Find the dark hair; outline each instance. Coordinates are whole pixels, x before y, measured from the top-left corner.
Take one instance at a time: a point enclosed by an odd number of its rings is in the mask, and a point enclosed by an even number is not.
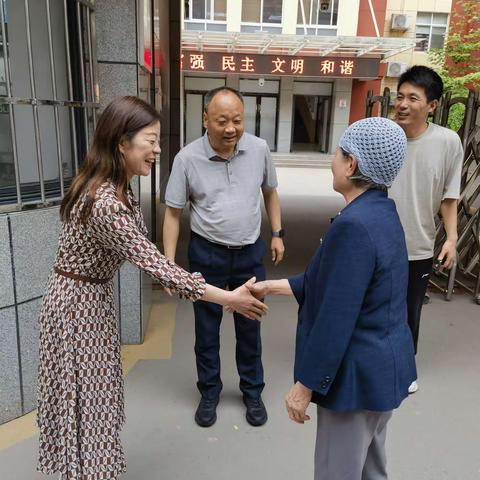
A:
[[[407,82],[418,87],[423,88],[428,102],[441,99],[443,92],[443,82],[440,76],[432,69],[428,67],[420,65],[415,65],[403,73],[400,77],[398,82],[397,89],[400,89],[401,85]]]
[[[87,192],[87,198],[80,214],[81,223],[85,223],[92,210],[97,188],[109,178],[116,187],[116,195],[131,209],[127,194],[129,181],[126,171],[124,158],[119,149],[119,144],[126,140],[130,141],[140,130],[160,120],[160,115],[155,108],[137,97],[131,96],[125,96],[117,98],[110,102],[103,112],[98,121],[91,146],[80,170],[73,180],[71,185],[61,204],[60,211],[61,219],[67,223],[70,219],[72,208],[83,193]]]
[[[372,189],[378,189],[383,191],[387,191],[387,186],[380,184],[378,184],[368,177],[364,175],[360,170],[357,164],[354,174],[350,177],[350,181],[358,188],[363,188],[367,190]],[[348,152],[341,147],[340,149],[344,158],[348,158],[350,156],[355,156]]]
[[[228,92],[232,93],[237,96],[242,103],[243,106],[244,102],[243,97],[239,91],[233,88],[224,86],[222,86],[211,90],[205,94],[204,103],[204,112],[207,112],[209,106],[211,102],[216,95],[220,93],[228,93]]]

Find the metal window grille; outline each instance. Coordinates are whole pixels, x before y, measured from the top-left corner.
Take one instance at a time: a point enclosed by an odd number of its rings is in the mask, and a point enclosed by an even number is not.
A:
[[[441,48],[441,46],[436,45],[432,45],[432,38],[435,36],[439,36],[443,38],[442,43],[443,43],[447,32],[448,22],[448,15],[437,14],[424,12],[419,12],[417,17],[416,26],[416,33],[417,45],[414,50],[421,51],[427,51],[431,48]],[[442,16],[445,20],[441,22],[434,17]]]
[[[283,8],[282,0],[257,0],[258,5],[257,14],[258,21],[248,21],[244,19],[246,15],[245,10],[245,5],[242,5],[242,31],[268,31],[272,29],[281,31],[282,17],[282,6]],[[272,15],[272,12],[276,11],[280,6],[280,15]]]
[[[226,2],[218,2],[218,0],[185,0],[184,5],[184,19],[188,24],[204,30],[208,30],[208,24],[226,25],[226,21],[227,9]]]
[[[298,11],[298,27],[303,29],[305,35],[310,34],[318,35],[322,31],[329,28],[336,28],[338,19],[338,0],[320,1],[322,0],[299,0]]]
[[[463,123],[458,133],[461,139],[464,150],[460,195],[457,212],[457,229],[458,233],[457,250],[457,258],[453,268],[446,272],[434,267],[434,276],[430,280],[430,284],[443,292],[446,300],[451,300],[455,286],[459,287],[473,295],[475,302],[480,305],[480,157],[480,125],[476,119],[480,119],[480,91],[470,91],[467,97],[451,97],[451,92],[444,95],[433,115],[432,122],[446,127],[450,111],[454,105],[462,103],[465,107]],[[372,91],[368,92],[366,103],[366,117],[373,116],[373,106],[380,107],[380,116],[388,117],[388,108],[390,100],[390,90],[386,87],[382,95],[374,96]],[[437,217],[437,226],[434,259],[439,255],[446,236],[442,220]]]
[[[95,13],[93,0],[59,0],[54,2],[56,7],[52,5],[53,0],[15,0],[15,7],[21,6],[24,14],[26,47],[28,59],[28,79],[31,97],[20,97],[13,94],[15,87],[12,78],[12,63],[9,26],[9,8],[14,3],[10,0],[0,0],[0,38],[1,42],[0,73],[4,70],[5,88],[0,90],[0,111],[8,116],[11,135],[11,152],[14,181],[11,185],[0,183],[0,212],[19,210],[56,204],[61,200],[86,153],[96,125],[96,110],[99,106],[97,86],[97,74],[95,40]],[[40,33],[48,38],[48,51],[45,58],[52,79],[51,98],[41,98],[37,92],[41,74],[36,70],[32,32],[32,25],[37,22],[34,26],[38,33],[38,21],[32,13],[32,7],[39,8],[39,3],[32,2],[42,2],[41,8],[46,12],[45,30]],[[22,158],[19,154],[19,147],[24,138],[19,138],[15,115],[19,107],[25,111],[30,105],[33,118],[33,131],[36,159],[37,181],[23,182],[20,174],[22,162],[32,162],[31,158]],[[45,179],[46,159],[42,147],[42,125],[40,113],[47,112],[53,123],[58,178]],[[56,68],[55,46],[52,37],[52,15],[57,19],[63,15],[64,29],[63,35],[66,69],[65,79]],[[65,172],[64,144],[66,139],[62,137],[59,112],[65,113],[65,107],[68,112],[69,124],[68,129],[70,144],[69,170]],[[67,93],[62,98],[59,94],[60,90]]]

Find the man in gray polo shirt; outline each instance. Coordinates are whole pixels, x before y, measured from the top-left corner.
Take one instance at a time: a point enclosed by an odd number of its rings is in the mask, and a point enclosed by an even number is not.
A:
[[[278,181],[266,141],[244,132],[243,120],[244,114],[242,96],[236,91],[225,86],[208,92],[205,98],[204,125],[206,129],[205,135],[186,146],[176,155],[166,192],[166,210],[163,229],[165,256],[174,262],[182,210],[189,201],[191,235],[188,254],[191,271],[200,271],[208,282],[218,287],[234,289],[253,276],[259,281],[265,279],[265,269],[263,263],[266,247],[260,236],[262,192],[272,231],[271,250],[272,259],[276,265],[282,260],[284,251],[279,198],[276,189]],[[194,304],[196,338],[195,347],[198,379],[197,386],[202,396],[194,418],[198,424],[207,428],[216,422],[216,409],[222,387],[220,375],[219,332],[223,309],[212,303],[197,300]],[[260,396],[264,386],[261,353],[260,323],[250,320],[235,312],[234,317],[237,343],[236,348],[237,367],[240,377],[240,387],[247,410],[246,417],[250,425],[261,426],[267,421],[267,412]]]

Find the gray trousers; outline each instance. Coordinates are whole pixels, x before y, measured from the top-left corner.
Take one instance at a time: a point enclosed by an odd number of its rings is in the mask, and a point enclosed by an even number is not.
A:
[[[336,412],[317,406],[317,431],[315,453],[315,467],[314,480],[387,480],[385,446],[387,424],[392,415],[392,411],[384,412],[375,412],[363,410],[352,412]]]

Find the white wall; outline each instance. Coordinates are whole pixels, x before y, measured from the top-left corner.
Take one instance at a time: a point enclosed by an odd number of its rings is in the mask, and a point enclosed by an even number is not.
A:
[[[357,32],[359,10],[360,0],[339,0],[338,14],[337,27],[337,36],[355,36]]]
[[[299,0],[283,0],[282,21],[282,34],[295,34],[296,32],[297,21],[298,9]]]
[[[227,0],[227,31],[232,32],[240,32],[241,24],[242,4],[242,0]]]

